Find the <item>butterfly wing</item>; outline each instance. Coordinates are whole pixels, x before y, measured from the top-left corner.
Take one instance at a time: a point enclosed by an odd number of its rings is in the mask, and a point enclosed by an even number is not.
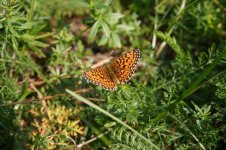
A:
[[[104,88],[105,89],[109,90],[113,90],[117,88],[117,86],[112,80],[109,74],[107,68],[106,70],[106,66],[102,66],[94,69],[92,69],[84,73],[83,76],[87,81],[92,83],[96,85],[98,85]]]
[[[120,84],[126,83],[131,77],[135,69],[137,63],[140,57],[140,51],[138,50],[134,50],[121,56],[112,60],[111,67],[114,73],[117,77],[120,82]]]

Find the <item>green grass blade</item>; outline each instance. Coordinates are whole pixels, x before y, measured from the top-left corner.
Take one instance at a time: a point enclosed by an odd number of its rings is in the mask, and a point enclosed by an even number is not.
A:
[[[206,70],[202,72],[202,73],[191,85],[186,91],[184,91],[180,99],[183,99],[187,97],[193,93],[194,93],[196,88],[210,73],[217,65],[224,56],[225,58],[226,52],[226,44],[223,50],[214,61]]]
[[[165,117],[168,113],[169,112],[171,112],[172,109],[175,109],[175,105],[177,104],[184,99],[199,89],[201,83],[210,73],[217,65],[220,61],[221,59],[225,57],[226,53],[226,45],[223,50],[214,61],[207,69],[203,71],[199,77],[191,84],[187,90],[185,90],[179,98],[175,100],[175,102],[170,105],[167,110],[169,111],[164,111],[163,112],[159,114],[149,122],[148,126],[150,126],[155,122]],[[215,78],[221,74],[225,72],[223,71],[212,77]],[[203,148],[203,145],[199,145]]]
[[[73,91],[66,89],[66,92],[74,97],[78,100],[84,103],[97,110],[101,112],[111,118],[125,127],[130,130],[144,140],[153,146],[154,148],[159,150],[159,148],[148,139],[142,135],[134,129],[125,123],[121,120],[111,114],[105,110],[98,106],[86,99],[77,94],[76,95]]]
[[[192,137],[199,143],[200,147],[204,150],[206,150],[206,149],[196,136],[195,137],[194,133],[192,133],[190,129],[183,123],[176,118],[173,114],[169,113],[169,116],[176,120],[178,122],[179,122],[180,125],[186,130],[187,130],[188,133],[191,134]]]

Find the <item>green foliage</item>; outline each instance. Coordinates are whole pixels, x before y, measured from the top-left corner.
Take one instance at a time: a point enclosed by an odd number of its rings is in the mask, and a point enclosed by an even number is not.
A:
[[[219,99],[224,100],[226,99],[226,91],[225,93],[226,89],[226,74],[223,75],[223,76],[219,78],[220,79],[216,81],[215,85],[217,88],[215,94]]]
[[[92,1],[87,2],[83,0],[79,1],[72,2],[72,4],[76,7],[80,7],[85,8],[90,11],[90,16],[91,17],[84,21],[89,25],[92,24],[91,30],[89,36],[89,41],[93,42],[94,40],[98,42],[99,45],[107,45],[110,47],[121,48],[122,46],[120,38],[125,32],[129,32],[135,29],[134,28],[134,27],[125,22],[121,22],[120,19],[124,17],[120,12],[113,12],[114,10],[114,5],[118,6],[119,5],[117,1],[108,0],[108,1],[99,0],[97,1]]]
[[[12,134],[16,134],[14,136],[17,137],[15,130],[16,130],[16,126],[14,122],[13,122],[16,118],[15,113],[12,107],[7,107],[5,108],[0,108],[0,114],[1,112],[0,118],[1,122],[0,129],[1,133],[5,135],[3,136],[1,136],[0,141],[1,145],[9,149],[12,148],[9,144],[8,146],[8,142],[5,142],[6,140],[10,142],[12,142],[14,138]],[[13,80],[5,76],[1,75],[0,88],[0,104],[3,104],[13,100],[18,96],[16,92],[17,88],[15,80]]]
[[[184,1],[175,1],[159,0],[151,1],[143,0],[139,1],[89,0],[51,0],[47,1],[41,0],[1,0],[0,6],[0,124],[0,142],[0,149],[75,149],[79,148],[90,149],[215,149],[223,149],[226,144],[226,69],[226,55],[225,34],[226,18],[223,1]],[[131,80],[126,85],[120,85],[116,91],[107,91],[97,86],[88,84],[80,75],[95,62],[101,63],[109,58],[104,53],[121,47],[121,54],[124,50],[141,49],[141,59],[138,63],[137,68]]]

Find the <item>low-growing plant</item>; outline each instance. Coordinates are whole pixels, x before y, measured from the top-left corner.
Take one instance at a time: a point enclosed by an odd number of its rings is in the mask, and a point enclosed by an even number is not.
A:
[[[225,123],[226,105],[226,72],[225,68],[226,62],[225,25],[226,16],[224,12],[225,1],[174,1],[158,0],[152,1],[78,0],[74,1],[70,0],[61,1],[57,0],[44,1],[40,0],[30,0],[1,0],[0,5],[0,133],[0,149],[7,149],[221,149],[225,147],[226,128]],[[100,87],[87,83],[81,76],[94,62],[96,66],[104,65],[105,61],[110,59],[110,51],[118,49],[122,51],[114,51],[116,56],[132,49],[140,49],[141,57],[131,80],[126,85],[119,85],[117,90],[113,91],[104,90]]]

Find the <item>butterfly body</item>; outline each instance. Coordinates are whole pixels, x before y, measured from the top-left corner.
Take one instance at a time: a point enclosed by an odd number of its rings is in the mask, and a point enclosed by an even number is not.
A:
[[[133,73],[137,63],[140,57],[140,51],[138,50],[134,50],[132,51],[112,60],[111,63],[92,69],[84,73],[83,76],[88,82],[92,82],[93,84],[98,85],[102,87],[107,90],[113,90],[117,88],[117,85],[123,84],[127,82],[131,77]]]
[[[120,80],[119,82],[117,75],[114,74],[114,72],[111,67],[110,64],[106,64],[105,67],[108,73],[108,75],[115,84],[120,84]]]

